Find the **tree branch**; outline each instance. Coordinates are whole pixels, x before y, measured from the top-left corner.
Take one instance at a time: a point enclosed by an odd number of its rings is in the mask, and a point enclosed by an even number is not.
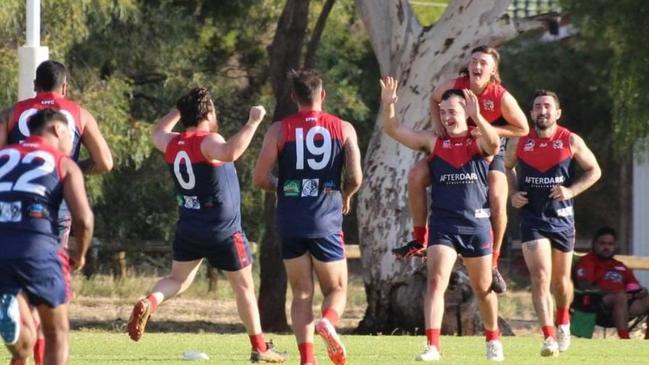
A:
[[[307,46],[307,50],[305,55],[304,64],[303,68],[313,68],[315,61],[315,57],[317,50],[319,46],[321,37],[326,24],[327,19],[334,5],[335,0],[327,0],[323,7],[315,26],[309,42]]]

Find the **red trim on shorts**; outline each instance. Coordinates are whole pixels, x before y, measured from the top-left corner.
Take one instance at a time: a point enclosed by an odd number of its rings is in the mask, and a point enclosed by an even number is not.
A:
[[[246,249],[244,241],[241,232],[235,232],[232,237],[239,262],[241,269],[249,264],[248,258],[246,254]]]
[[[344,254],[346,254],[344,238],[344,233],[342,230],[339,232],[340,238],[339,243],[342,249]]]
[[[71,284],[71,278],[70,261],[68,253],[66,248],[61,247],[57,253],[61,266],[63,274],[64,283],[65,291],[65,297],[66,303],[71,301],[73,294]]]

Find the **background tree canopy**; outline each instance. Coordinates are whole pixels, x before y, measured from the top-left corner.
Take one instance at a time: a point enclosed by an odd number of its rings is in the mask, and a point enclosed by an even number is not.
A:
[[[285,2],[280,0],[209,1],[204,0],[42,0],[42,43],[50,48],[51,58],[63,61],[70,68],[71,96],[95,114],[115,156],[116,168],[111,174],[87,179],[97,219],[97,236],[103,238],[170,239],[177,216],[171,182],[160,154],[154,152],[148,138],[149,125],[173,106],[176,99],[192,86],[203,85],[211,90],[217,106],[223,134],[228,137],[244,123],[250,105],[262,104],[271,111],[275,103],[269,83],[269,51],[277,22]],[[569,13],[579,33],[568,41],[540,44],[531,35],[503,46],[503,80],[525,109],[529,106],[528,97],[535,88],[543,87],[557,90],[562,98],[565,124],[585,137],[604,165],[604,179],[578,203],[578,224],[588,230],[603,223],[617,225],[608,212],[625,209],[621,200],[595,198],[599,193],[613,196],[624,187],[625,165],[638,139],[649,134],[648,114],[644,106],[648,104],[649,53],[644,36],[648,33],[649,3],[629,0],[561,0],[562,9]],[[328,93],[326,108],[356,124],[363,149],[368,144],[378,106],[378,66],[352,0],[338,0],[329,16],[315,64],[323,73]],[[2,0],[0,7],[0,86],[0,105],[7,108],[16,101],[18,73],[17,48],[24,43],[24,0]],[[244,223],[251,240],[259,240],[263,234],[263,193],[251,185],[251,171],[263,134],[261,130],[249,150],[237,164],[242,190]],[[413,8],[431,22],[441,15],[444,8],[419,6]],[[325,0],[311,0],[309,26],[312,30]],[[354,217],[346,222],[349,242],[356,242]]]
[[[177,98],[193,86],[201,85],[210,89],[219,113],[221,133],[229,137],[245,122],[251,105],[262,104],[272,111],[274,101],[268,81],[268,50],[284,0],[213,1],[205,0],[42,0],[42,43],[50,48],[50,57],[65,63],[70,69],[70,97],[77,100],[95,115],[114,154],[116,165],[114,171],[105,176],[89,177],[87,183],[96,215],[96,236],[104,238],[170,239],[177,215],[172,184],[161,155],[153,150],[148,137],[150,124],[173,107]],[[336,2],[321,41],[316,65],[323,73],[328,93],[327,108],[356,124],[363,142],[369,136],[377,103],[376,70],[374,59],[351,0]],[[17,48],[24,43],[24,0],[5,0],[0,3],[0,38],[6,41],[0,47],[0,106],[9,107],[16,101],[18,73]],[[263,126],[248,151],[237,163],[242,192],[244,226],[251,240],[259,240],[263,232],[263,193],[252,186],[251,172],[263,135]],[[309,20],[312,28],[324,1],[314,1]]]

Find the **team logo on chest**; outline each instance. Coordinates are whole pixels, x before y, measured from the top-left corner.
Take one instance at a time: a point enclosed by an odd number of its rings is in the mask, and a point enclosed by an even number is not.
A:
[[[528,140],[525,144],[523,148],[524,151],[529,152],[534,150],[535,144],[534,140],[532,139],[528,139]]]
[[[564,148],[562,140],[556,140],[554,141],[553,142],[553,148],[556,149],[562,149]]]
[[[486,99],[484,100],[483,101],[483,110],[486,111],[494,111],[495,108],[495,104],[492,100]]]
[[[450,149],[451,147],[451,141],[449,140],[444,140],[442,146],[442,148],[446,149]]]

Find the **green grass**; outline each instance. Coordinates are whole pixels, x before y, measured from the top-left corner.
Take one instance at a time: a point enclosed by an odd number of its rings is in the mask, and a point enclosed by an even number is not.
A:
[[[174,333],[148,333],[137,343],[131,342],[125,334],[100,332],[76,331],[71,334],[72,343],[71,364],[188,364],[180,359],[182,351],[193,350],[206,352],[211,359],[204,363],[215,364],[247,364],[249,353],[248,337],[242,334],[230,335],[222,335],[210,333],[196,334]],[[617,364],[632,365],[649,363],[649,342],[641,340],[620,341],[615,339],[593,340],[574,339],[572,348],[558,358],[545,359],[539,356],[541,336],[531,337],[510,337],[504,339],[506,358],[505,364],[557,364],[566,365],[577,364],[602,365]],[[424,336],[356,336],[348,335],[343,337],[348,350],[348,365],[415,364],[414,356],[421,351],[424,340]],[[480,337],[442,337],[443,359],[440,364],[477,364],[488,363],[484,359],[484,339]],[[278,348],[288,351],[290,358],[288,364],[297,364],[299,358],[293,337],[286,335],[270,335]],[[316,338],[316,352],[320,365],[330,364],[326,356],[323,344]],[[8,353],[4,350],[0,356],[0,363],[8,363]]]

